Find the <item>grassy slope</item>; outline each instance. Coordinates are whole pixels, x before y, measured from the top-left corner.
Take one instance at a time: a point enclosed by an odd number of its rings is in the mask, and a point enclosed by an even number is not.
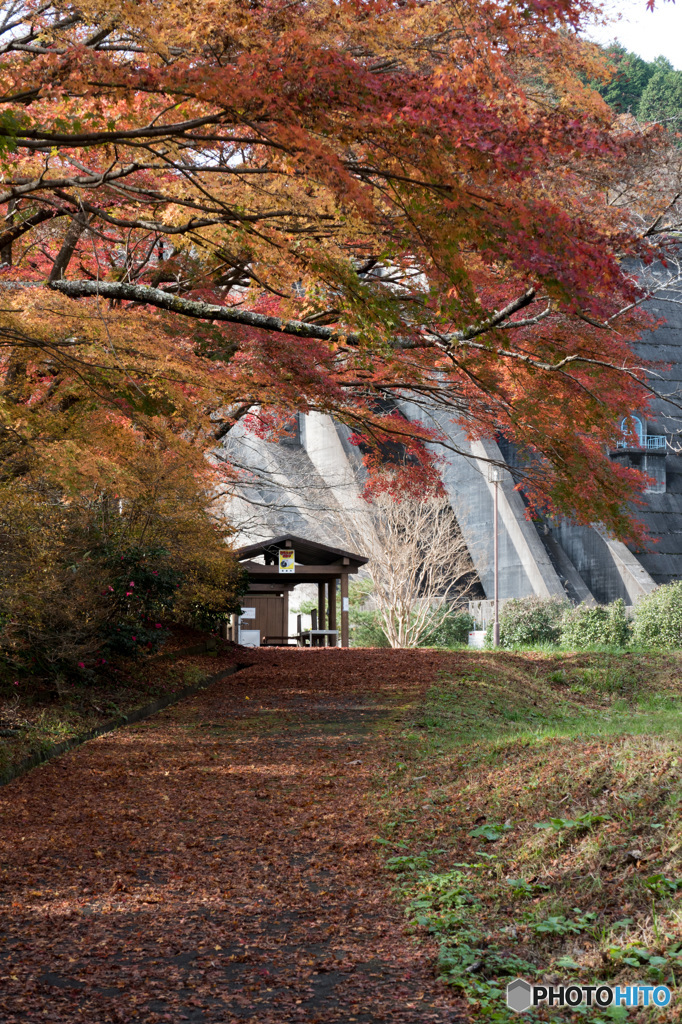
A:
[[[682,657],[677,655],[520,655],[491,653],[450,655],[422,707],[409,709],[407,727],[396,737],[395,766],[383,796],[385,822],[380,840],[416,931],[428,930],[441,941],[440,973],[477,1005],[477,1017],[497,1021],[517,1018],[504,1008],[503,986],[516,975],[555,980],[664,982],[673,985],[682,975],[682,880]],[[620,1010],[631,1019],[679,1019],[681,1005],[675,996],[666,1011]],[[591,1022],[617,1019],[620,1013],[589,1010],[582,1015]],[[537,1012],[554,1018],[569,1011]]]

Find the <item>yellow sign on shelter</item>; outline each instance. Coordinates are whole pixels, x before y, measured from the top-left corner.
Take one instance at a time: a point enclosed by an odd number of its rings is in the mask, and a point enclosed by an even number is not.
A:
[[[295,573],[295,552],[291,549],[279,549],[279,573]]]

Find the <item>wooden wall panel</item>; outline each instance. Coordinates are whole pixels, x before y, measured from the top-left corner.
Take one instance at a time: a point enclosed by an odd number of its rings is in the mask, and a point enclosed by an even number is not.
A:
[[[283,636],[287,632],[283,630],[284,598],[276,595],[248,595],[243,598],[243,604],[256,610],[256,620],[249,620],[246,624],[249,628],[260,630],[261,644],[266,637]]]

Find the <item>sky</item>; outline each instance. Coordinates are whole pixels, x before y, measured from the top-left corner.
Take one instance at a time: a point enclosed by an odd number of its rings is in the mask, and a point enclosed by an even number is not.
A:
[[[646,9],[646,0],[608,0],[606,9],[616,17],[620,14],[621,18],[605,27],[598,27],[588,33],[589,37],[600,43],[609,43],[615,38],[627,49],[636,53],[648,61],[661,54],[667,57],[675,68],[682,70],[682,0],[673,3],[657,0],[656,7],[653,13]]]

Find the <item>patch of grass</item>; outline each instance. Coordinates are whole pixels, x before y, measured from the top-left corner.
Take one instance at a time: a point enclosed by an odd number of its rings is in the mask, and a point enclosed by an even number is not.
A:
[[[189,665],[182,671],[182,681],[185,686],[192,686],[199,685],[207,679],[209,674],[206,671],[204,667],[197,665]]]
[[[401,857],[399,892],[413,927],[436,938],[440,947],[439,972],[475,1005],[477,1017],[496,1022],[519,1019],[505,1009],[504,988],[512,976],[620,983],[647,981],[677,986],[682,966],[682,656],[607,653],[553,656],[493,652],[475,659],[459,656],[451,671],[442,671],[420,707],[411,709],[395,739],[394,768],[385,778],[386,857]],[[656,1020],[677,1020],[682,1002],[676,993],[670,1006],[656,1013]],[[571,1015],[554,1007],[551,1018]],[[633,1021],[650,1011],[629,1011]],[[596,1010],[582,1017],[597,1024]]]
[[[438,964],[441,975],[446,981],[460,990],[488,1017],[507,1019],[507,1011],[499,1017],[499,1006],[506,982],[519,973],[531,978],[536,974],[535,965],[510,951],[508,941],[492,942],[476,922],[481,906],[481,868],[484,873],[488,863],[475,861],[438,873],[423,873],[403,883],[402,896],[407,904],[407,913],[413,925],[428,932],[439,941],[440,951]]]

